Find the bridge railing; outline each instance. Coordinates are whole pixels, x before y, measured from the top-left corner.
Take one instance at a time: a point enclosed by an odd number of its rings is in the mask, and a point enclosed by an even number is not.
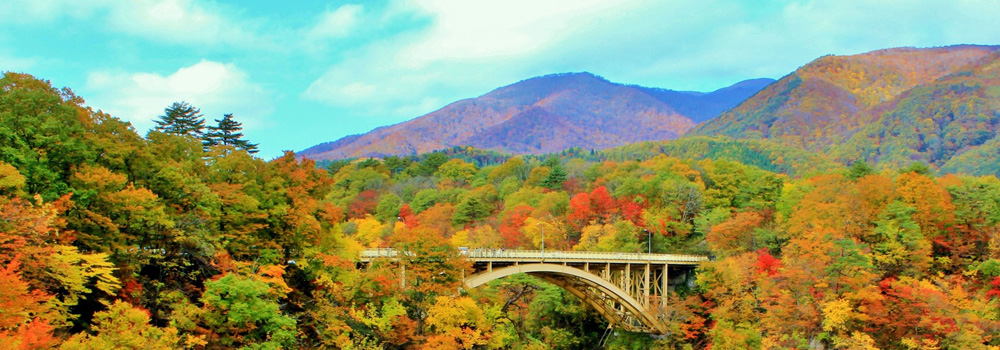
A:
[[[543,259],[562,260],[627,261],[633,262],[642,261],[648,261],[656,263],[676,263],[680,262],[697,263],[709,260],[707,256],[675,254],[659,254],[616,252],[565,251],[518,250],[473,248],[471,249],[459,249],[460,254],[470,259],[522,259],[539,260]],[[377,249],[367,249],[361,252],[361,259],[384,258],[395,258],[401,253],[391,248],[379,248]]]

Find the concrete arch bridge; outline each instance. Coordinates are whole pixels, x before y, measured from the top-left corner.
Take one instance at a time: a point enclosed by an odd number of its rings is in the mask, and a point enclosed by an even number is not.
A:
[[[523,250],[464,249],[460,253],[473,264],[473,274],[464,277],[465,288],[475,288],[488,282],[519,273],[524,273],[538,277],[565,289],[589,304],[613,326],[629,331],[663,335],[666,331],[663,319],[667,301],[666,292],[675,286],[688,283],[696,266],[709,259],[705,256],[687,255],[601,252],[551,251]],[[389,249],[372,249],[361,252],[361,263],[366,264],[373,259],[395,258],[399,252]]]

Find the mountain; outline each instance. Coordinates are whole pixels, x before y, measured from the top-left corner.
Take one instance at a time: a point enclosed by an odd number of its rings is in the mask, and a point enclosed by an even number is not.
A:
[[[943,172],[954,172],[976,174],[996,174],[1000,173],[1000,86],[1000,52],[994,52],[963,68],[929,83],[912,88],[889,102],[872,109],[869,113],[873,121],[865,126],[845,143],[835,148],[832,154],[841,160],[860,159],[886,167],[903,167],[917,160],[939,168]]]
[[[318,160],[376,156],[417,154],[459,145],[519,154],[554,152],[571,147],[602,149],[644,141],[674,139],[690,130],[697,122],[709,118],[735,105],[769,83],[769,79],[748,80],[710,93],[665,90],[613,83],[590,73],[565,73],[532,78],[500,88],[477,98],[461,100],[421,117],[395,125],[381,127],[362,135],[354,135],[303,150],[299,155]]]
[[[859,160],[892,166],[919,161],[942,167],[954,156],[987,144],[996,137],[997,113],[997,53],[999,46],[958,45],[938,48],[894,48],[847,56],[825,56],[813,61],[775,82],[732,109],[692,130],[691,135],[720,136],[767,139],[812,151],[827,152],[846,164]],[[957,170],[962,165],[949,165]]]
[[[689,91],[677,91],[657,88],[635,87],[671,106],[680,113],[688,117],[697,124],[706,121],[735,106],[776,80],[768,78],[760,78],[742,81],[731,86],[708,93]]]

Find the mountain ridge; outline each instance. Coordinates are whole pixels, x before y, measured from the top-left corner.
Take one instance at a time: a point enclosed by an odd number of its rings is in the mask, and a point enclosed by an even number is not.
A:
[[[519,154],[552,152],[571,147],[601,149],[644,141],[674,139],[685,133],[697,123],[677,110],[698,111],[692,115],[700,121],[707,114],[716,114],[736,104],[740,94],[749,94],[757,86],[762,87],[772,80],[763,78],[749,80],[707,93],[678,91],[618,84],[588,72],[551,74],[527,79],[495,89],[479,97],[458,100],[438,110],[408,121],[376,128],[367,133],[348,136],[335,141],[319,144],[297,153],[302,156],[318,160],[422,153],[457,145],[464,145]],[[546,118],[542,120],[528,120],[531,118]],[[692,96],[685,100],[681,95]]]

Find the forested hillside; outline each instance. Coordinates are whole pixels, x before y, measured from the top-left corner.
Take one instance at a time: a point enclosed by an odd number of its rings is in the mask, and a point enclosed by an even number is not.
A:
[[[692,135],[727,136],[739,139],[767,139],[789,146],[827,154],[846,165],[861,159],[881,169],[899,168],[915,161],[923,162],[942,172],[964,172],[974,174],[997,174],[1000,170],[995,157],[984,156],[998,154],[994,141],[1000,108],[997,103],[998,46],[958,45],[928,49],[895,48],[848,56],[825,56],[813,61],[778,81],[738,106],[693,130]]]
[[[668,333],[658,337],[614,331],[606,342],[611,349],[998,349],[1000,327],[1000,181],[994,176],[934,176],[922,165],[876,172],[861,161],[848,169],[827,164],[811,170],[794,163],[812,158],[762,144],[747,151],[728,140],[696,139],[686,146],[647,144],[620,150],[620,160],[589,160],[583,157],[509,157],[469,151],[484,167],[443,152],[420,156],[358,159],[319,167],[290,153],[268,163],[249,154],[251,143],[227,145],[196,127],[180,129],[171,111],[186,111],[183,104],[167,107],[163,127],[141,136],[125,122],[86,107],[82,98],[27,75],[8,73],[0,80],[0,317],[0,343],[5,348],[30,349],[317,348],[352,349],[592,349],[608,325],[571,293],[528,276],[514,276],[471,291],[458,289],[467,266],[455,247],[534,249],[544,241],[547,249],[643,252],[651,236],[653,252],[696,253],[715,257],[697,270],[697,283],[677,288],[670,297]],[[416,253],[402,260],[406,274],[390,263],[358,268],[358,252],[365,247],[391,247]],[[764,170],[756,166],[794,169],[794,176]],[[754,159],[754,166],[726,159]]]

